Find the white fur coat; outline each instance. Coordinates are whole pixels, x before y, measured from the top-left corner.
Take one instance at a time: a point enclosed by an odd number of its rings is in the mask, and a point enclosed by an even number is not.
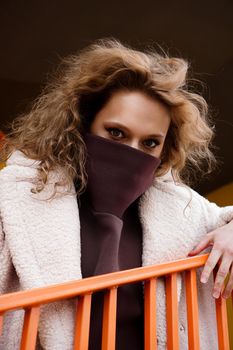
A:
[[[16,151],[11,155],[6,166],[0,173],[0,294],[65,282],[82,278],[80,264],[80,232],[79,211],[75,194],[61,195],[66,189],[59,187],[60,193],[53,199],[48,200],[53,190],[53,183],[62,175],[62,170],[53,172],[50,176],[46,189],[39,194],[32,194],[30,190],[33,186],[37,172],[38,163],[25,157],[22,152]],[[155,179],[153,184],[142,196],[139,203],[139,216],[142,224],[143,234],[143,266],[165,262],[187,257],[188,252],[202,239],[205,234],[217,227],[223,225],[233,219],[233,206],[220,208],[215,204],[210,202],[188,187],[174,183],[169,173],[163,177]],[[73,301],[64,301],[42,307],[39,328],[39,334],[41,346],[44,350],[71,350],[74,330],[74,306]],[[217,342],[215,315],[215,303],[211,293],[213,285],[212,277],[205,285],[200,284],[199,272],[197,280],[200,301],[199,305],[201,349],[206,350],[218,349]],[[23,311],[8,312],[4,325],[0,343],[0,350],[14,350],[18,348],[22,325]],[[160,278],[157,288],[157,295],[158,349],[166,349],[166,327],[165,296],[163,278]],[[180,350],[188,349],[185,297],[182,273],[178,280],[179,322]]]

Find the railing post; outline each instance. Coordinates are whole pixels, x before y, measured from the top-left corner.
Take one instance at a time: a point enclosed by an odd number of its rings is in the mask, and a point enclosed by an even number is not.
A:
[[[166,275],[166,297],[167,309],[166,307],[167,315],[167,349],[170,350],[178,350],[179,348],[179,343],[178,322],[178,310],[177,289],[177,274],[175,273],[171,273],[173,274]]]
[[[216,311],[217,326],[218,338],[218,342],[219,350],[228,350],[230,349],[229,340],[228,327],[227,316],[227,312],[226,301],[220,294],[219,298],[215,299]],[[219,264],[217,264],[213,271],[214,280],[215,280],[217,272],[218,267],[219,269]]]
[[[89,337],[90,319],[91,304],[92,296],[91,294],[88,294],[78,297],[77,306],[76,322],[75,329],[74,346],[74,350],[88,350]]]
[[[185,278],[186,300],[187,310],[188,332],[188,340],[189,348],[193,350],[199,350],[200,348],[199,333],[199,326],[198,305],[197,294],[196,273],[196,269],[193,269],[185,271]]]
[[[104,297],[103,323],[102,328],[102,350],[115,350],[116,327],[116,322],[117,300],[117,287],[112,287],[112,288],[106,291]]]
[[[218,338],[219,350],[228,350],[230,349],[229,340],[228,328],[227,319],[226,300],[220,296],[215,302],[216,304],[217,328],[218,332]]]
[[[37,336],[37,332],[39,320],[40,310],[40,306],[36,306],[25,310],[24,322],[23,331],[22,337],[20,350],[31,350],[35,349]]]
[[[1,313],[0,314],[0,337],[2,333],[3,323],[3,315],[5,314]]]
[[[144,337],[144,346],[145,350],[157,350],[157,342],[156,321],[156,279],[154,278],[152,279],[146,280],[144,284],[144,328],[145,332]]]

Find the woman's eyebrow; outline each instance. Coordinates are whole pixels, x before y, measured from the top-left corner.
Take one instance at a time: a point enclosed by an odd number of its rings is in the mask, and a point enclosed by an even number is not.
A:
[[[111,124],[111,126],[114,125],[116,127],[122,128],[123,129],[130,133],[131,131],[124,125],[118,122],[114,121],[109,121],[105,123],[107,124]],[[151,134],[145,136],[147,137],[153,138],[157,137],[164,138],[165,136],[165,134],[161,132],[162,133],[155,134]]]

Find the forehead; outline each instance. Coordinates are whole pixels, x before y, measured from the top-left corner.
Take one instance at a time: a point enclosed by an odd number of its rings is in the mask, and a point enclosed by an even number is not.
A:
[[[98,123],[116,122],[120,123],[133,130],[141,131],[150,133],[157,131],[166,132],[170,122],[170,112],[169,107],[159,100],[151,97],[140,91],[118,91],[113,93],[105,105],[96,115],[95,121]]]

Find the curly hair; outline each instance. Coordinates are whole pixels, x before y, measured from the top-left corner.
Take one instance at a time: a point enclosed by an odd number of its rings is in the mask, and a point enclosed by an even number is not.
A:
[[[53,78],[46,86],[39,97],[35,100],[30,111],[23,115],[18,116],[13,122],[11,131],[5,139],[1,155],[5,159],[16,149],[21,151],[28,157],[39,161],[38,183],[35,190],[40,191],[44,188],[50,171],[59,166],[63,168],[65,183],[69,185],[75,180],[77,187],[77,193],[81,193],[86,186],[87,178],[85,171],[86,150],[82,134],[91,124],[96,114],[104,105],[113,92],[120,89],[141,91],[169,106],[171,114],[171,122],[161,157],[162,161],[160,166],[157,170],[156,176],[161,176],[171,169],[174,177],[181,182],[187,183],[195,168],[201,171],[203,162],[207,163],[209,173],[216,160],[210,148],[214,132],[208,112],[208,107],[204,98],[199,94],[192,91],[188,84],[187,73],[189,66],[188,62],[182,58],[170,57],[165,53],[159,53],[150,48],[143,51],[136,50],[114,38],[104,38],[97,40],[83,49],[78,54],[69,56],[62,61]]]

